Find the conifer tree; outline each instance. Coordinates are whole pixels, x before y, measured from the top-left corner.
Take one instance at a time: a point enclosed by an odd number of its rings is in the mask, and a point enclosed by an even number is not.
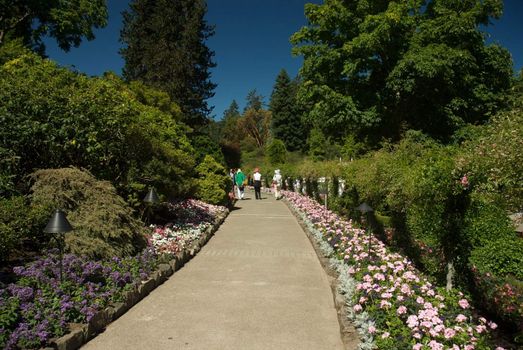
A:
[[[291,151],[295,151],[301,149],[304,143],[304,136],[300,112],[297,106],[296,95],[298,82],[296,80],[292,82],[286,70],[282,69],[278,75],[276,81],[271,97],[269,106],[272,113],[272,123],[271,125],[272,135],[275,139],[279,139],[283,141],[287,149]]]
[[[214,28],[208,25],[204,18],[207,9],[205,0],[179,0],[175,1],[161,0],[133,0],[130,4],[130,8],[123,13],[124,23],[120,39],[126,46],[120,50],[125,62],[123,74],[127,80],[139,80],[167,92],[170,96],[180,107],[185,117],[184,122],[190,126],[197,129],[206,124],[211,110],[206,100],[214,95],[213,89],[217,86],[210,81],[210,73],[209,69],[215,66],[213,59],[214,53],[205,45],[205,40],[214,34]]]

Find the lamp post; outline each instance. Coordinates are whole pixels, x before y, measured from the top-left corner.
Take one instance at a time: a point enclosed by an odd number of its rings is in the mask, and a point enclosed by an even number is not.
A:
[[[148,221],[151,209],[150,209],[152,205],[159,202],[160,200],[154,188],[155,187],[151,187],[146,195],[143,200],[146,204],[147,217],[146,216],[147,221]]]
[[[369,241],[368,250],[369,259],[370,258],[371,242],[371,230],[370,226],[369,213],[372,213],[374,210],[365,202],[361,204],[355,209],[361,212],[361,214],[366,216],[368,236]]]
[[[64,234],[73,230],[73,228],[67,219],[65,214],[61,209],[57,209],[53,215],[44,229],[44,232],[47,233],[58,234],[58,238],[56,238],[58,243],[60,264],[60,283],[63,279],[63,265],[62,261],[63,259],[63,251],[65,240]]]

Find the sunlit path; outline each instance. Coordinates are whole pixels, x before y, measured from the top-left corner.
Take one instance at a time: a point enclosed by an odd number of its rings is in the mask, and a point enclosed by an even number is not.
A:
[[[328,280],[307,237],[284,203],[276,201],[265,193],[263,200],[254,200],[254,194],[249,194],[250,199],[237,202],[238,210],[233,211],[215,235],[196,257],[167,281],[86,345],[85,349],[303,349],[320,350],[343,349],[338,321]]]

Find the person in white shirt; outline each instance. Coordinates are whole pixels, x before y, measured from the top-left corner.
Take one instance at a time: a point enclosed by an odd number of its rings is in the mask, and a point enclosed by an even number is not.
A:
[[[255,168],[253,176],[254,186],[255,194],[255,198],[261,200],[261,177],[262,177],[259,171],[259,168]]]
[[[273,177],[273,181],[272,181],[274,188],[275,197],[277,200],[281,198],[281,194],[280,194],[282,182],[282,177],[279,169],[277,169],[275,170],[275,174]]]

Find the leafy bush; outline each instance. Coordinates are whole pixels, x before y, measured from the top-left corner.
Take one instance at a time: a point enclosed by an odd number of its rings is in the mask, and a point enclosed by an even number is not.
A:
[[[116,192],[115,188],[109,182],[98,180],[88,172],[73,168],[64,168],[62,169],[54,169],[40,170],[30,175],[34,181],[32,188],[32,205],[60,208],[67,212],[68,218],[75,230],[66,235],[66,250],[75,254],[96,258],[121,257],[138,254],[146,246],[145,231],[143,223],[133,217],[132,210],[127,204]]]
[[[24,176],[38,169],[67,167],[71,165],[87,169],[98,178],[111,181],[121,193],[130,196],[135,195],[136,184],[153,184],[164,193],[175,196],[185,196],[193,190],[192,177],[194,165],[193,150],[185,135],[186,129],[176,122],[172,114],[142,103],[143,96],[134,92],[119,77],[109,74],[102,78],[90,78],[60,67],[33,54],[27,53],[4,64],[0,69],[0,151],[0,160],[2,164],[1,179],[8,177],[12,183],[21,182]],[[9,159],[16,159],[16,166],[5,172]]]
[[[498,239],[505,239],[512,240],[514,237],[514,230],[506,213],[502,208],[485,200],[482,196],[472,195],[470,206],[465,213],[462,232],[464,237],[470,244],[474,248],[478,248]]]
[[[505,277],[510,276],[523,281],[523,240],[516,236],[511,239],[503,238],[487,242],[485,246],[473,250],[470,257],[471,264],[477,268],[480,273],[491,273],[499,277]]]
[[[17,196],[7,199],[0,199],[0,216],[2,220],[0,223],[0,261],[7,261],[12,251],[17,250],[24,252],[28,250],[33,251],[37,251],[47,244],[48,238],[42,231],[49,217],[49,209],[44,206],[30,206],[26,203],[26,199],[21,196]]]
[[[287,151],[284,142],[280,140],[276,139],[274,139],[267,147],[267,151],[266,153],[269,159],[269,161],[272,165],[276,165],[285,163],[287,158]]]
[[[207,155],[201,164],[197,166],[196,171],[199,177],[197,181],[197,189],[196,196],[205,202],[213,204],[226,204],[228,200],[228,194],[232,186],[232,182],[224,167],[215,161],[213,157]]]
[[[493,118],[490,124],[482,128],[481,136],[466,143],[462,158],[459,159],[459,164],[464,173],[468,173],[470,182],[474,189],[498,205],[502,205],[505,209],[515,212],[523,210],[523,163],[521,159],[521,151],[523,147],[523,100],[523,93],[515,98],[516,104],[509,110],[503,111]]]

